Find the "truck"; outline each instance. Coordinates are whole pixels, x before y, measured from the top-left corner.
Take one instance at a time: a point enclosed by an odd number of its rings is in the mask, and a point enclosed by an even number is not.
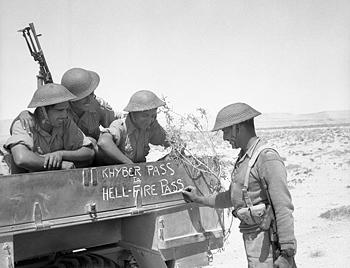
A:
[[[130,165],[118,165],[6,175],[0,177],[0,267],[8,268],[57,267],[143,267],[147,268],[186,267],[199,267],[207,265],[212,257],[212,250],[223,247],[224,227],[223,211],[185,202],[181,193],[185,186],[193,185],[203,194],[211,193],[216,180],[211,174],[200,171],[191,165],[179,160],[148,162]]]
[[[75,169],[13,174],[0,176],[0,268],[69,267],[140,267],[144,268],[189,267],[199,267],[208,264],[212,257],[211,250],[223,247],[224,227],[223,211],[186,203],[183,199],[181,192],[187,185],[195,186],[203,194],[212,193],[218,181],[214,174],[199,168],[190,161],[183,161],[177,158],[170,161],[149,162],[130,165],[116,165]],[[50,72],[33,23],[21,30],[31,55],[39,64],[39,73],[37,77],[37,87],[53,82]],[[7,162],[11,163],[11,156],[6,154]]]

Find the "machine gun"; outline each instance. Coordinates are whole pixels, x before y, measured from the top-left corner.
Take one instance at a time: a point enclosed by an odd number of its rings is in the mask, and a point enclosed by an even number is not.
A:
[[[18,30],[18,32],[22,32],[23,36],[25,39],[31,55],[34,59],[36,61],[39,63],[39,73],[37,76],[38,83],[38,87],[42,86],[43,84],[52,83],[53,83],[53,80],[42,49],[38,38],[42,34],[37,34],[33,23],[29,23],[29,27],[25,27],[24,29]]]

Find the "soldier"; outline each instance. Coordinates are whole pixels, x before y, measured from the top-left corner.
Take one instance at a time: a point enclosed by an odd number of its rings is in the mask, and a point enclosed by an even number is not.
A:
[[[18,167],[30,172],[55,169],[66,169],[85,166],[91,163],[94,157],[94,151],[91,142],[68,116],[69,101],[73,100],[77,97],[69,92],[63,85],[53,84],[47,84],[39,88],[34,94],[28,108],[36,108],[33,117],[34,124],[32,128],[32,134],[26,132],[19,121],[15,121],[12,127],[12,134],[3,147],[12,153],[14,162]]]
[[[99,76],[97,73],[80,68],[72,68],[64,73],[61,83],[64,86],[72,93],[78,97],[74,100],[70,102],[69,117],[73,119],[78,126],[92,141],[95,145],[99,137],[100,133],[100,125],[107,128],[114,119],[122,117],[120,113],[116,115],[110,106],[103,100],[95,96],[94,92],[98,85],[100,80]],[[27,110],[20,113],[19,118],[23,127],[30,132],[34,124],[32,116]]]
[[[264,145],[264,141],[256,136],[253,118],[261,114],[245,103],[235,103],[225,107],[218,113],[213,131],[222,130],[224,140],[229,142],[233,148],[240,148],[241,150],[233,171],[231,184],[228,191],[208,196],[201,196],[193,186],[185,187],[183,194],[186,201],[199,203],[210,207],[221,208],[233,207],[233,214],[240,219],[240,230],[243,234],[243,239],[249,268],[256,267],[278,267],[282,268],[295,267],[294,257],[296,250],[296,240],[294,234],[294,220],[292,214],[294,209],[289,191],[287,187],[287,176],[286,169],[280,156],[276,151]]]
[[[140,90],[133,94],[129,102],[124,111],[129,112],[126,118],[113,121],[109,128],[104,131],[100,137],[98,144],[99,149],[97,157],[100,164],[114,164],[120,163],[129,164],[147,161],[145,157],[150,150],[149,143],[157,145],[169,146],[166,136],[165,130],[161,127],[156,118],[157,116],[157,108],[166,104],[161,100],[152,92],[148,90]]]

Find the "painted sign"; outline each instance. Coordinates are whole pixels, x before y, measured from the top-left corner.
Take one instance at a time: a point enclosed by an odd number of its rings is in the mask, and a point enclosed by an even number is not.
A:
[[[183,179],[178,177],[170,162],[166,163],[155,163],[138,166],[134,166],[130,167],[126,166],[122,166],[108,167],[102,170],[103,185],[102,188],[102,200],[106,201],[123,198],[135,198],[139,193],[142,198],[160,196],[164,196],[180,192],[185,187]]]

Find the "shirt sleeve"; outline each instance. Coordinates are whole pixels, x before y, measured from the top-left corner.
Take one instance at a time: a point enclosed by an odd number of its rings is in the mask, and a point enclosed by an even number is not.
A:
[[[286,249],[291,248],[296,249],[296,240],[294,234],[294,219],[292,214],[294,210],[294,207],[292,203],[292,198],[287,186],[287,173],[283,161],[276,151],[269,149],[262,151],[257,161],[259,176],[266,181],[271,200],[275,213],[277,226],[277,230],[281,247],[281,249]]]
[[[31,150],[33,150],[34,145],[34,141],[32,136],[28,134],[26,130],[24,130],[19,120],[16,120],[12,125],[12,133],[11,137],[7,140],[4,146],[5,149],[9,150],[14,146],[18,144],[21,144],[26,146]]]
[[[125,124],[125,120],[123,119],[117,119],[112,122],[109,127],[102,130],[101,132],[103,133],[107,133],[111,134],[114,142],[117,146],[119,146],[123,134],[126,130]]]
[[[98,104],[98,111],[100,118],[100,123],[103,127],[107,127],[117,118],[122,118],[120,117],[116,117],[116,115],[111,106],[104,100],[102,98],[96,97],[96,100]],[[117,115],[120,116],[119,112]]]
[[[154,145],[162,145],[166,147],[170,146],[170,143],[167,141],[166,136],[166,132],[163,128],[158,122],[157,120],[152,124],[151,129],[151,136],[150,143]]]
[[[92,145],[92,143],[90,139],[86,137],[82,131],[80,129],[72,120],[68,119],[66,122],[64,137],[64,149],[67,150],[76,150],[81,148],[82,147],[87,147]]]

